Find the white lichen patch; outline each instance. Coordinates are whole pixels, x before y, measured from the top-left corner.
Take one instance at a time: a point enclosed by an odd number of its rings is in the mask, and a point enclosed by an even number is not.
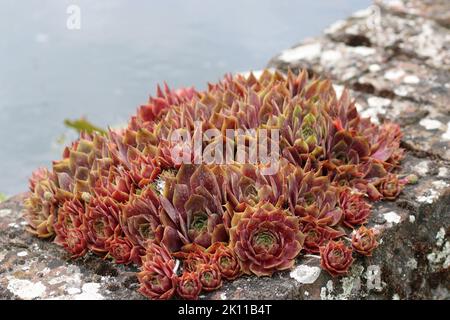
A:
[[[424,176],[425,175],[428,173],[429,169],[429,161],[425,160],[420,162],[415,166],[414,167],[414,171],[420,175]]]
[[[391,100],[386,98],[378,97],[369,97],[367,101],[369,106],[373,108],[377,108],[383,110],[378,113],[386,113],[385,108],[391,104]]]
[[[305,265],[299,265],[290,273],[290,277],[293,278],[300,283],[305,284],[311,284],[315,282],[320,275],[321,271],[322,270],[318,267]]]
[[[427,259],[432,270],[446,269],[450,267],[450,242],[446,238],[446,234],[445,230],[442,226],[436,235],[436,244],[437,248],[433,250],[430,254],[427,255]]]
[[[409,92],[410,94],[410,89],[407,87],[403,86],[399,86],[394,89],[394,93],[398,96],[403,97],[408,96]]]
[[[366,117],[370,118],[373,122],[378,123],[377,115],[382,114],[386,114],[386,108],[391,104],[391,100],[386,98],[376,97],[371,97],[367,99],[368,107],[369,108],[362,109],[361,107],[357,108],[360,113],[362,117]]]
[[[407,261],[406,266],[409,268],[413,270],[417,269],[418,264],[417,261],[418,260],[413,259],[415,258],[411,258]]]
[[[227,298],[226,293],[221,293],[220,295],[220,299],[223,300],[227,300]]]
[[[320,296],[322,300],[346,300],[357,294],[362,297],[364,294],[361,290],[361,276],[364,270],[364,267],[359,265],[353,265],[350,270],[347,276],[340,280],[342,289],[342,293],[336,293],[333,285],[333,281],[331,280],[328,281],[326,287],[322,287],[321,290]]]
[[[421,81],[420,80],[416,75],[408,75],[403,78],[403,83],[410,84],[417,84]]]
[[[377,291],[381,291],[383,288],[383,283],[381,280],[381,270],[380,266],[376,265],[369,265],[364,275],[366,279],[366,286],[368,291],[373,290]]]
[[[66,291],[69,295],[73,295],[81,293],[81,289],[79,288],[71,287],[66,290]]]
[[[401,69],[390,69],[392,70],[388,70],[384,75],[384,78],[388,80],[397,80],[405,75],[405,71]]]
[[[445,238],[445,229],[442,227],[441,227],[436,235],[436,240],[437,240],[436,244],[439,248],[440,247],[443,245]]]
[[[321,52],[322,47],[320,43],[309,43],[311,44],[306,44],[293,48],[283,51],[279,57],[279,59],[285,62],[289,63],[294,62],[305,59],[313,59],[319,56]]]
[[[20,251],[22,252],[18,252],[17,255],[17,256],[22,257],[24,257],[28,255],[28,252],[26,251]]]
[[[333,63],[341,59],[342,59],[342,53],[336,50],[328,50],[323,52],[322,51],[321,60],[321,64]]]
[[[17,296],[22,299],[27,300],[38,298],[44,295],[46,291],[46,287],[40,282],[33,282],[29,280],[19,279],[12,277],[8,277],[8,282],[7,289],[13,294]]]
[[[59,288],[62,289],[73,287],[81,287],[82,282],[81,275],[79,267],[72,265],[67,266],[69,267],[61,267],[57,270],[53,270],[52,274],[48,276],[52,278],[47,282],[51,285],[58,285]]]
[[[398,294],[394,294],[392,298],[392,300],[400,300],[400,298]]]
[[[390,212],[383,214],[383,215],[385,219],[388,223],[394,223],[396,224],[400,222],[401,220],[401,216],[395,212],[394,211],[390,211]]]
[[[8,216],[11,215],[12,211],[11,209],[1,209],[0,212],[0,218],[3,218]]]
[[[442,134],[442,139],[448,141],[446,140],[450,140],[450,122],[447,123],[447,128],[446,132]]]
[[[431,204],[438,198],[439,194],[439,192],[433,189],[428,189],[430,190],[426,190],[422,195],[417,197],[417,201],[422,203],[426,203]]]
[[[82,287],[82,292],[79,294],[72,296],[76,300],[103,300],[104,298],[105,297],[98,292],[100,288],[101,287],[99,283],[85,283]]]
[[[409,221],[410,223],[414,223],[416,219],[414,215],[410,214],[412,215],[409,215]]]
[[[372,55],[376,53],[376,51],[374,48],[370,47],[360,46],[356,46],[358,47],[349,47],[348,50],[349,51],[352,53],[362,56],[368,56]]]
[[[369,65],[369,70],[370,72],[374,72],[374,73],[379,71],[381,70],[381,66],[377,64],[373,64]]]
[[[448,187],[450,185],[444,181],[440,180],[435,180],[437,181],[433,181],[432,184],[436,189],[440,190]]]
[[[438,170],[438,177],[448,177],[449,175],[449,170],[445,167],[440,167]]]
[[[427,130],[435,130],[440,129],[443,124],[438,120],[426,118],[424,118],[418,123],[422,126]]]

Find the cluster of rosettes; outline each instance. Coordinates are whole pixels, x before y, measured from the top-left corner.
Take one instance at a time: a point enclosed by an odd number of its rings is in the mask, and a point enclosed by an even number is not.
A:
[[[122,264],[132,263],[142,266],[138,276],[141,294],[153,299],[167,299],[175,296],[188,299],[196,299],[201,291],[211,291],[221,287],[223,280],[232,280],[244,273],[270,277],[274,272],[291,268],[302,253],[320,254],[322,267],[334,276],[345,274],[354,260],[353,254],[371,255],[377,245],[376,232],[365,227],[371,212],[369,201],[396,198],[407,181],[394,173],[404,153],[399,146],[401,135],[399,127],[391,122],[377,126],[366,118],[361,118],[346,90],[338,98],[329,80],[309,79],[305,71],[297,74],[264,71],[258,80],[253,74],[230,76],[200,92],[193,89],[172,91],[166,86],[157,89],[156,97],[151,97],[148,104],[141,106],[124,129],[111,130],[106,134],[84,134],[63,152],[62,160],[54,161],[51,170],[37,169],[29,180],[31,193],[26,202],[29,231],[41,238],[52,238],[76,259],[90,252]],[[280,152],[279,171],[264,176],[262,163],[194,164],[178,164],[172,159],[170,135],[177,129],[185,130],[191,136],[195,136],[195,121],[200,121],[204,130],[214,128],[223,133],[228,129],[277,129],[280,133],[279,148]],[[202,140],[203,147],[218,144],[220,137]]]

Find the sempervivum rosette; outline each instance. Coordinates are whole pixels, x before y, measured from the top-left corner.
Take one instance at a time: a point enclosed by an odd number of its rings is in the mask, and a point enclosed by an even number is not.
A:
[[[216,242],[206,250],[211,256],[211,263],[215,264],[218,268],[221,273],[222,277],[228,280],[233,280],[238,277],[242,273],[239,261],[234,251],[228,246],[220,242]]]
[[[140,285],[139,292],[150,299],[161,300],[166,300],[172,298],[177,288],[178,278],[175,272],[175,268],[176,264],[174,259],[171,256],[168,250],[163,246],[159,246],[155,244],[150,244],[147,250],[147,254],[143,259],[143,264],[140,271],[137,275]]]
[[[54,236],[53,226],[56,217],[57,209],[57,201],[55,197],[55,176],[45,168],[41,168],[32,173],[29,183],[30,190],[32,194],[25,201],[26,212],[25,217],[29,225],[28,230],[33,234],[41,238],[48,238]]]
[[[320,252],[320,247],[327,243],[330,240],[336,239],[346,234],[344,231],[335,229],[326,225],[321,225],[317,224],[313,217],[306,217],[302,219],[302,224],[301,231],[305,234],[304,247],[305,252],[310,253],[316,254]]]
[[[338,275],[343,275],[347,273],[354,260],[352,256],[352,249],[348,247],[341,241],[329,241],[326,245],[320,248],[321,266],[327,271],[334,277]]]
[[[108,252],[107,256],[113,259],[115,263],[120,264],[128,264],[133,263],[138,265],[141,264],[141,256],[145,251],[140,247],[133,245],[129,239],[120,234],[121,230],[117,228],[114,236],[110,238],[106,241],[106,248]]]
[[[234,250],[241,264],[243,272],[248,274],[253,273],[259,276],[270,276],[276,271],[290,269],[294,264],[295,259],[303,247],[304,235],[300,232],[298,218],[270,204],[263,204],[254,208],[248,207],[243,213],[235,213],[230,231],[230,245]]]
[[[197,272],[204,291],[212,291],[217,289],[222,286],[222,280],[221,273],[218,268],[216,264],[207,263],[209,264],[201,264],[197,266]]]
[[[62,246],[71,254],[72,258],[77,258],[82,256],[87,252],[88,248],[87,241],[85,235],[83,221],[83,217],[85,213],[85,207],[84,203],[77,199],[73,199],[65,202],[58,212],[58,218],[57,223],[53,226],[56,234],[55,243],[56,243]]]
[[[350,189],[345,189],[340,193],[339,204],[341,209],[342,209],[344,217],[343,223],[350,227],[366,223],[371,212],[371,205],[366,202],[361,194],[352,192]]]
[[[306,171],[300,168],[296,168],[288,177],[289,195],[289,207],[292,212],[304,220],[321,225],[336,226],[342,219],[342,211],[336,207],[338,190],[333,186],[331,186],[330,181],[327,176],[322,176],[320,168],[318,171]]]
[[[122,206],[122,211],[120,217],[120,224],[123,231],[126,236],[134,245],[146,248],[149,241],[155,241],[158,243],[162,238],[163,229],[159,217],[159,200],[157,196],[151,188],[147,188],[138,195],[134,195],[131,197],[129,202]]]
[[[161,241],[172,251],[178,251],[185,244],[192,243],[196,243],[204,247],[208,247],[213,243],[219,241],[227,241],[228,236],[223,223],[222,193],[218,177],[214,175],[212,170],[205,165],[196,166],[183,164],[180,168],[175,179],[166,181],[164,196],[160,197],[161,208],[160,219],[164,228],[163,237]]]
[[[376,238],[378,232],[374,229],[369,229],[363,226],[355,231],[352,237],[352,246],[355,251],[363,255],[367,256],[371,256],[373,251],[378,245]]]
[[[183,260],[183,270],[187,271],[191,271],[193,272],[197,271],[199,265],[205,264],[209,264],[211,261],[211,256],[204,248],[199,245],[194,243],[188,244],[183,246],[179,252],[173,253],[173,256]]]
[[[396,199],[403,189],[404,185],[408,183],[407,179],[399,179],[397,175],[395,174],[390,174],[385,177],[379,180],[376,186],[380,192],[383,196],[383,199],[392,200]]]
[[[202,284],[200,280],[198,272],[193,272],[185,271],[178,279],[178,284],[176,292],[181,298],[191,300],[197,300],[200,293],[202,289]]]
[[[86,212],[83,216],[84,228],[89,249],[95,253],[102,255],[109,251],[106,247],[106,243],[110,238],[114,236],[117,227],[119,227],[118,218],[120,213],[120,209],[117,203],[112,198],[106,197],[91,197]]]

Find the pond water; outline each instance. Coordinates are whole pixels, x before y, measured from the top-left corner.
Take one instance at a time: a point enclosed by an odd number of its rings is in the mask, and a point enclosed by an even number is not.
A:
[[[63,125],[64,119],[85,116],[92,122],[100,126],[124,124],[139,105],[148,99],[148,95],[154,93],[156,84],[166,80],[171,87],[192,86],[202,89],[207,81],[216,81],[226,73],[262,69],[277,52],[299,42],[307,37],[318,35],[326,26],[370,5],[371,0],[285,0],[280,1],[250,0],[221,1],[203,0],[179,0],[165,1],[85,0],[2,0],[0,10],[0,192],[10,195],[27,190],[27,178],[35,167],[42,166],[50,167],[51,160],[59,158],[63,147],[61,140],[68,141],[76,136]],[[68,8],[71,4],[80,9],[80,30],[67,28]]]

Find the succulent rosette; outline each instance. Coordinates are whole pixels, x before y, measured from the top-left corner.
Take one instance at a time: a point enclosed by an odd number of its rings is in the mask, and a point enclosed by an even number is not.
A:
[[[320,247],[329,242],[327,241],[333,240],[345,235],[344,231],[332,228],[328,226],[322,226],[317,224],[314,219],[310,219],[310,222],[307,222],[308,219],[303,219],[301,230],[305,236],[304,245],[303,249],[308,253],[316,254],[320,252]]]
[[[377,234],[376,230],[367,228],[362,226],[354,232],[352,238],[352,246],[355,251],[363,255],[367,256],[371,256],[373,251],[379,245],[376,238]]]
[[[331,162],[337,165],[358,164],[362,161],[366,160],[370,153],[370,146],[367,140],[364,136],[357,135],[356,131],[350,130],[341,129],[342,125],[339,121],[335,124],[338,129],[330,143],[329,155]]]
[[[65,202],[58,212],[58,219],[54,227],[56,235],[55,242],[56,243],[62,246],[71,254],[72,258],[77,258],[82,256],[88,251],[88,243],[86,239],[84,231],[83,218],[85,211],[84,203],[77,199],[72,199],[72,200]]]
[[[138,195],[134,195],[131,197],[129,202],[122,206],[122,211],[120,214],[120,225],[125,235],[134,245],[146,248],[149,241],[156,241],[158,244],[162,238],[163,230],[159,217],[159,200],[157,196],[151,188],[147,188]]]
[[[324,156],[325,145],[330,119],[324,115],[313,101],[311,96],[310,100],[298,100],[287,105],[283,111],[283,114],[278,116],[275,123],[280,126],[282,137],[281,146],[283,156],[292,163],[298,166],[303,166],[308,160],[316,162],[319,159]]]
[[[299,229],[299,222],[297,217],[291,215],[284,211],[266,203],[254,208],[249,207],[242,213],[235,213],[230,231],[230,245],[234,250],[240,262],[243,272],[248,274],[253,273],[259,276],[270,276],[276,271],[289,269],[294,265],[295,259],[301,250],[304,242],[304,236]]]
[[[216,242],[206,250],[211,256],[211,263],[216,265],[220,272],[223,278],[229,280],[233,280],[240,276],[242,272],[239,261],[236,255],[232,249],[228,246],[221,242]]]
[[[188,244],[183,246],[180,251],[172,254],[175,258],[181,259],[183,262],[183,270],[194,272],[198,270],[199,265],[211,263],[211,255],[201,246],[194,243]]]
[[[322,176],[320,168],[318,171],[305,171],[300,168],[295,168],[297,169],[288,176],[289,196],[289,209],[296,215],[309,222],[313,221],[315,224],[322,225],[335,226],[342,220],[343,214],[342,210],[337,207],[337,197],[338,191],[336,187],[332,186],[327,176]]]
[[[89,249],[95,253],[102,255],[108,252],[106,245],[107,241],[114,236],[116,229],[119,225],[118,218],[120,214],[120,209],[117,203],[112,198],[104,197],[91,197],[87,208],[86,213],[83,217],[84,230]]]
[[[376,185],[376,186],[382,195],[383,199],[392,200],[396,199],[403,189],[404,186],[407,182],[399,179],[397,175],[395,174],[390,174],[385,177],[379,180],[379,181]]]
[[[196,166],[183,164],[180,168],[175,179],[172,181],[168,180],[165,187],[164,194],[160,199],[161,206],[163,209],[160,214],[160,218],[164,228],[164,233],[161,242],[165,244],[171,251],[177,251],[185,244],[192,243],[196,243],[204,247],[208,247],[213,243],[219,241],[226,241],[228,237],[223,222],[222,194],[219,185],[219,181],[210,169],[205,165]]]
[[[191,272],[185,271],[178,279],[178,284],[176,292],[181,298],[189,300],[197,300],[200,293],[202,289],[202,284],[200,280],[198,272]]]
[[[339,203],[340,207],[343,212],[344,218],[343,223],[350,227],[366,223],[371,212],[371,205],[366,202],[361,194],[352,192],[350,189],[346,189],[341,192],[339,199]]]
[[[396,124],[387,122],[382,124],[379,129],[378,134],[371,136],[374,140],[371,147],[371,158],[379,160],[383,163],[386,169],[390,171],[396,167],[404,156],[404,150],[399,147],[402,134],[400,130],[400,126]]]
[[[26,212],[25,217],[28,223],[28,230],[33,234],[41,238],[48,238],[54,236],[53,224],[55,223],[58,203],[55,197],[55,176],[45,168],[40,168],[35,171],[30,179],[29,183],[31,195],[25,201]]]
[[[286,197],[287,187],[284,173],[294,168],[284,162],[280,161],[280,169],[277,173],[269,175],[265,175],[261,172],[265,168],[247,164],[240,166],[229,166],[227,172],[227,201],[231,208],[238,211],[243,211],[247,205],[254,206],[261,202],[266,201],[271,203],[276,206],[282,205]]]
[[[213,291],[217,289],[222,286],[222,280],[221,273],[217,265],[209,263],[210,264],[198,264],[196,273],[197,272],[204,291]]]
[[[139,292],[150,299],[159,300],[167,300],[173,297],[177,288],[178,278],[175,272],[175,268],[176,264],[174,259],[171,256],[169,252],[164,246],[159,246],[152,243],[148,248],[146,256],[143,259],[143,264],[140,271],[137,275],[140,285]]]
[[[354,260],[352,256],[352,249],[348,247],[341,241],[336,242],[336,241],[331,240],[324,246],[320,248],[321,265],[323,269],[324,269],[334,277],[339,275],[343,275],[347,273]]]
[[[128,264],[133,263],[139,265],[141,264],[141,256],[145,251],[140,247],[133,245],[129,239],[121,235],[118,235],[118,231],[116,228],[116,235],[113,237],[108,239],[105,246],[108,252],[107,256],[113,259],[115,263],[120,264]]]

